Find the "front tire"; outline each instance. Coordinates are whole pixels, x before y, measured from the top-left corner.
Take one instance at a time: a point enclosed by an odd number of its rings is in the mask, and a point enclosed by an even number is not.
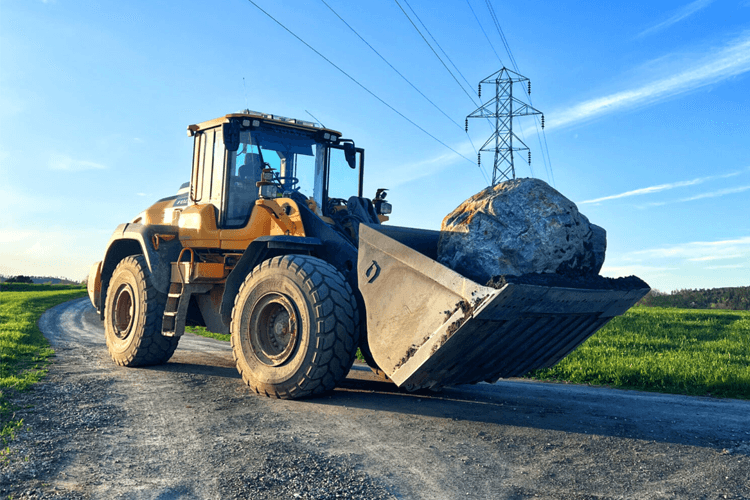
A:
[[[257,393],[284,399],[291,399],[320,394],[332,389],[349,372],[354,359],[359,338],[359,321],[356,303],[351,288],[335,267],[318,258],[301,255],[286,255],[264,261],[247,276],[235,299],[230,329],[233,352],[237,368],[246,383]]]
[[[176,337],[166,337],[161,334],[161,326],[164,309],[165,296],[157,291],[152,284],[151,275],[143,255],[128,256],[117,265],[109,282],[105,306],[105,334],[107,346],[111,357],[118,365],[131,367],[152,365],[164,363],[172,356],[180,339]]]

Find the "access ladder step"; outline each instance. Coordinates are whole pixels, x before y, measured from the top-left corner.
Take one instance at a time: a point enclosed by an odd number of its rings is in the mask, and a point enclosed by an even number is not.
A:
[[[203,284],[199,285],[174,282],[170,285],[162,321],[162,335],[170,337],[180,337],[184,332],[187,313],[190,302],[191,296],[195,294],[205,293],[211,289],[213,285]]]

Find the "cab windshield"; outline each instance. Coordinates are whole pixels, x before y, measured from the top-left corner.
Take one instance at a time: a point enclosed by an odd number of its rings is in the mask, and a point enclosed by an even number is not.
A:
[[[306,197],[312,197],[322,204],[322,182],[316,182],[316,172],[322,181],[325,161],[325,146],[316,142],[309,134],[292,129],[279,129],[270,130],[258,129],[241,131],[239,149],[234,152],[228,151],[229,171],[226,219],[226,227],[243,227],[248,219],[253,205],[258,197],[258,189],[255,183],[261,180],[261,173],[265,165],[271,168],[278,174],[284,192],[298,191]],[[319,193],[314,192],[316,184],[320,186]]]

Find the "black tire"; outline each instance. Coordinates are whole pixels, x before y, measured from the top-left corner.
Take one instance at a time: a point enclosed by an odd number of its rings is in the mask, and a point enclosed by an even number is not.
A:
[[[301,255],[286,255],[264,261],[247,276],[235,299],[230,327],[232,348],[237,368],[246,383],[257,393],[284,399],[294,399],[323,393],[334,388],[348,373],[353,363],[359,338],[359,321],[356,303],[349,285],[335,267],[318,258]]]
[[[131,367],[153,365],[164,363],[172,356],[179,342],[178,337],[166,337],[161,334],[161,328],[166,296],[158,292],[153,286],[150,273],[143,255],[128,256],[117,265],[109,282],[105,305],[105,334],[107,346],[111,357],[118,365]]]

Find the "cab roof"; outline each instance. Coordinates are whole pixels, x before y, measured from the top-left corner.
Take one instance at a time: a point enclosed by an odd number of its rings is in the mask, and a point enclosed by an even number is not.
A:
[[[234,120],[250,120],[251,122],[256,120],[265,123],[314,132],[323,131],[340,138],[341,132],[323,127],[317,124],[312,122],[249,110],[245,110],[238,113],[233,113],[217,118],[188,126],[188,132],[196,133],[195,132],[215,127]]]

